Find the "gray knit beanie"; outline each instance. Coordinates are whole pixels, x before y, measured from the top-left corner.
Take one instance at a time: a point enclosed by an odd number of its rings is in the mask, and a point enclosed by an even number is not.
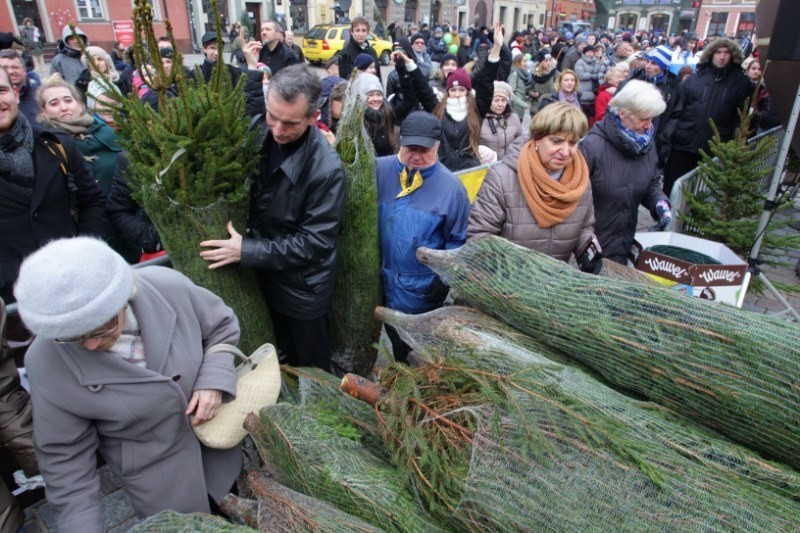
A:
[[[384,89],[379,79],[375,75],[367,73],[359,73],[355,80],[355,92],[363,97],[366,101],[367,96],[372,92],[378,91],[384,94]]]
[[[39,336],[50,339],[72,337],[89,333],[106,323],[122,309],[132,294],[134,281],[132,268],[102,240],[86,237],[78,237],[53,241],[32,254],[23,261],[14,290],[21,318],[30,331]]]

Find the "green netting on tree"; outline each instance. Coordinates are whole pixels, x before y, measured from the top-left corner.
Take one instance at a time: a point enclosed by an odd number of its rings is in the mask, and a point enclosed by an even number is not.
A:
[[[513,244],[496,236],[469,241],[464,247],[453,251],[418,250],[418,258],[441,276],[465,301],[510,325],[558,349],[600,373],[615,386],[636,391],[743,444],[796,468],[800,467],[800,324],[752,313],[679,294],[671,290],[587,275],[543,254]]]
[[[338,125],[336,149],[344,165],[347,181],[344,215],[338,244],[335,282],[330,314],[331,320],[331,342],[333,362],[345,372],[353,372],[365,376],[371,372],[377,358],[377,351],[374,345],[378,340],[381,328],[373,316],[373,309],[382,302],[380,257],[378,235],[378,206],[375,171],[375,158],[371,140],[364,127],[365,102],[349,84],[342,117]]]
[[[358,440],[358,433],[355,427],[347,428],[340,424],[336,427],[328,426],[312,416],[313,411],[291,404],[279,404],[262,409],[258,416],[251,415],[245,423],[255,442],[266,467],[279,482],[307,495],[329,502],[345,512],[355,515],[378,527],[392,531],[442,531],[441,526],[424,512],[405,487],[400,473],[391,466],[368,452]]]
[[[796,530],[800,525],[800,474],[787,467],[765,461],[756,454],[672,413],[669,409],[627,397],[602,384],[581,369],[554,362],[564,358],[549,347],[471,308],[450,307],[414,316],[379,308],[378,317],[395,327],[416,352],[433,363],[420,371],[395,368],[381,377],[391,393],[381,406],[388,433],[387,446],[395,450],[395,459],[424,497],[443,513],[450,512],[467,527],[507,530],[523,528],[562,530],[589,530],[602,526],[608,530]],[[438,420],[433,411],[450,423],[467,426],[468,447],[455,446],[457,454],[437,452],[440,447],[452,448],[460,439],[451,437],[439,443],[431,432]],[[443,399],[450,401],[440,412],[435,403]],[[420,481],[420,473],[428,474],[428,482]],[[421,443],[436,444],[428,451]],[[486,408],[502,409],[502,416]],[[421,421],[414,428],[407,420]]]
[[[129,533],[163,533],[167,532],[174,533],[251,533],[255,530],[245,526],[233,524],[220,517],[201,513],[183,514],[172,511],[162,511],[146,519],[129,529]]]
[[[214,204],[200,209],[179,204],[166,197],[164,189],[155,185],[143,190],[142,200],[145,208],[159,232],[163,246],[169,251],[173,266],[197,284],[221,296],[234,311],[240,323],[241,337],[239,345],[248,355],[261,345],[274,339],[271,321],[254,271],[241,268],[237,265],[231,265],[213,270],[208,270],[208,263],[199,257],[200,241],[211,239],[224,239],[228,237],[226,226],[231,219],[235,227],[244,228],[246,209],[241,205],[232,205],[224,200],[219,200]]]
[[[375,533],[382,531],[366,522],[341,510],[327,502],[302,494],[282,485],[269,476],[264,470],[250,472],[247,477],[248,484],[258,500],[247,500],[228,494],[221,503],[221,509],[229,516],[261,531],[295,533],[293,532],[346,533],[352,532]]]

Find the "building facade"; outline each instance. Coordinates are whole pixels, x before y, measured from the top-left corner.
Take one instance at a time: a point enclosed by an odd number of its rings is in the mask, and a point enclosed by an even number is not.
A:
[[[745,35],[750,35],[756,32],[755,22],[756,0],[703,0],[699,13],[696,32],[703,38],[716,34],[739,38]]]
[[[652,31],[659,35],[679,34],[688,31],[695,31],[702,0],[598,0],[604,3],[608,13],[608,21],[603,25],[613,30],[626,30],[635,31],[639,30]],[[731,0],[726,0],[729,4]]]
[[[561,23],[579,21],[588,22],[595,25],[597,9],[595,4],[599,0],[548,0],[546,4],[546,10],[544,20],[538,27],[545,27],[557,29]]]
[[[133,0],[0,0],[0,20],[3,28],[17,34],[24,18],[31,18],[42,32],[46,42],[57,42],[62,36],[63,28],[74,21],[88,37],[91,43],[111,50],[115,41],[132,38],[132,20]],[[177,46],[186,53],[191,50],[191,22],[185,2],[155,2],[151,0],[155,21],[154,27],[157,36],[167,34],[163,21],[167,18],[171,21]]]

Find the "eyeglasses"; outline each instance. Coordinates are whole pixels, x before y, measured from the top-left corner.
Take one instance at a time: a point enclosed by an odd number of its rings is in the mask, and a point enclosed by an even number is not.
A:
[[[76,344],[85,342],[90,339],[99,338],[107,336],[114,332],[117,328],[119,324],[119,313],[112,320],[108,326],[103,326],[103,329],[99,331],[96,330],[90,333],[81,336],[59,339],[54,339],[54,342],[61,344]]]

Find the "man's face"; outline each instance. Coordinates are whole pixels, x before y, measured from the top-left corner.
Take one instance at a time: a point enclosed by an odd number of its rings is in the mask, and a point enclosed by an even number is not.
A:
[[[351,32],[352,38],[359,44],[363,44],[366,40],[368,35],[369,29],[367,25],[360,24],[352,28]]]
[[[269,129],[273,137],[278,144],[287,144],[299,139],[314,122],[314,115],[307,117],[308,101],[304,96],[299,96],[291,103],[285,101],[271,91],[268,93],[266,119]]]
[[[173,62],[171,58],[167,58],[163,57],[165,58],[161,58],[161,61],[164,72],[167,77],[171,74],[171,70]]]
[[[663,70],[659,64],[652,60],[648,60],[645,66],[645,70],[646,76],[650,78],[654,78],[660,76],[663,72]]]
[[[26,70],[20,58],[0,58],[0,68],[5,69],[10,79],[10,83],[19,89],[24,84],[26,77]]]
[[[65,44],[70,47],[76,49],[80,48],[79,47],[77,40],[73,35],[69,35],[65,40]]]
[[[277,33],[273,24],[268,22],[261,25],[261,37],[262,43],[266,45],[271,44],[277,41]]]
[[[206,58],[211,62],[216,62],[218,58],[217,42],[212,42],[208,44],[203,48]]]
[[[289,45],[293,44],[293,33],[290,29],[285,32],[285,43]]]
[[[623,58],[627,58],[633,53],[633,49],[630,43],[624,42],[617,46],[617,50],[616,52],[619,57]]]
[[[18,89],[11,84],[8,74],[2,69],[0,69],[0,135],[4,135],[9,132],[18,117]]]
[[[415,52],[416,53],[422,53],[425,49],[425,42],[423,38],[417,38],[412,44],[412,48]]]
[[[732,56],[730,50],[726,47],[721,47],[714,52],[712,61],[714,66],[717,68],[725,68],[731,61]]]
[[[400,161],[405,165],[411,169],[420,169],[429,167],[435,163],[437,159],[438,147],[438,142],[429,148],[418,146],[402,146],[399,155]]]

